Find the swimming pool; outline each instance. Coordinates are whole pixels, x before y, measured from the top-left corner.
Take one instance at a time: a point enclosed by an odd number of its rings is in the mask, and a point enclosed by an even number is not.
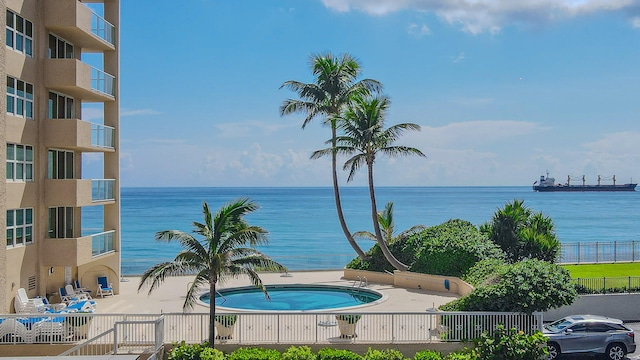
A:
[[[277,311],[303,311],[339,309],[363,305],[381,301],[385,298],[381,293],[365,288],[322,285],[304,285],[295,284],[291,285],[266,285],[271,301],[267,301],[263,293],[255,287],[243,287],[220,290],[215,299],[216,307],[244,310]],[[200,300],[206,304],[210,304],[209,293],[201,295]]]

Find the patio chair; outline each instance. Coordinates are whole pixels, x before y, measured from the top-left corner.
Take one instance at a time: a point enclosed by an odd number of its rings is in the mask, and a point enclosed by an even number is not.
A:
[[[81,286],[79,280],[76,279],[73,285],[74,285],[75,291],[80,293],[84,293],[88,295],[89,299],[91,299],[91,295],[90,297],[92,291],[86,288]]]
[[[30,299],[27,294],[25,288],[19,288],[15,297],[14,302],[14,306],[16,313],[41,313],[45,311],[46,307],[43,302],[42,298],[34,298]]]
[[[68,296],[70,296],[74,298],[77,298],[78,301],[85,300],[90,300],[91,296],[87,293],[77,292],[75,290],[71,284],[69,284],[65,286],[65,290]]]
[[[6,319],[1,319],[0,328],[0,342],[4,343],[9,342],[26,342],[30,343],[33,342],[33,332],[24,325],[17,320],[13,318],[8,318]]]
[[[113,296],[114,294],[113,290],[112,283],[109,283],[107,277],[105,276],[101,276],[97,278],[98,287],[97,294],[98,295],[100,295],[103,299],[105,295],[109,295]]]
[[[64,317],[48,317],[50,318],[37,319],[33,319],[37,321],[32,325],[32,333],[34,339],[38,339],[42,341],[58,341],[62,340],[66,336],[67,330]]]
[[[68,306],[67,305],[67,304],[63,302],[59,303],[51,303],[46,299],[48,298],[42,298],[42,300],[45,306],[46,310],[46,312],[59,312]]]

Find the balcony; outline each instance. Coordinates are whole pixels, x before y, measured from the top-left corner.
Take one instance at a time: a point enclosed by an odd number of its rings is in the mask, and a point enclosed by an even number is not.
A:
[[[61,92],[84,101],[104,102],[115,100],[115,77],[91,66],[76,59],[45,59],[45,86],[50,89]]]
[[[91,52],[99,52],[111,50],[115,50],[115,30],[114,26],[91,10],[84,4],[77,0],[47,0],[45,3],[45,26],[52,32],[77,46],[81,47],[82,51]]]
[[[91,262],[94,257],[115,251],[114,250],[114,239],[115,231],[111,230],[106,232],[77,238],[64,238],[60,239],[54,238],[47,238],[39,244],[43,244],[45,254],[57,254],[54,256],[47,256],[43,257],[43,265],[47,267],[80,266]]]
[[[111,179],[45,179],[45,200],[47,206],[56,206],[77,207],[99,205],[115,201],[115,196],[114,192],[115,186],[115,180]]]
[[[99,124],[96,124],[77,119],[52,119],[46,121],[46,143],[48,147],[75,150],[83,152],[109,152],[114,150],[115,134],[115,129],[111,127]]]

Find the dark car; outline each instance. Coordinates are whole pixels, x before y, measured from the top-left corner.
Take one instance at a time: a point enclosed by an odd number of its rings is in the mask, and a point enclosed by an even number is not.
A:
[[[549,359],[556,359],[562,354],[604,354],[607,359],[622,360],[626,354],[635,352],[636,348],[634,336],[634,332],[623,324],[622,320],[596,315],[575,315],[566,317],[544,326],[544,334],[548,339],[547,344],[549,352]]]

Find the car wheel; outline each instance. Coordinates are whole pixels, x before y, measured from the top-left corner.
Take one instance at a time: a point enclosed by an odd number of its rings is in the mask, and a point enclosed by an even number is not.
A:
[[[624,359],[626,352],[626,348],[621,344],[617,343],[613,343],[613,344],[608,345],[605,354],[607,359],[614,360],[620,360]]]
[[[548,355],[547,360],[552,360],[559,359],[561,353],[559,345],[555,343],[548,343],[547,345],[548,351]]]

